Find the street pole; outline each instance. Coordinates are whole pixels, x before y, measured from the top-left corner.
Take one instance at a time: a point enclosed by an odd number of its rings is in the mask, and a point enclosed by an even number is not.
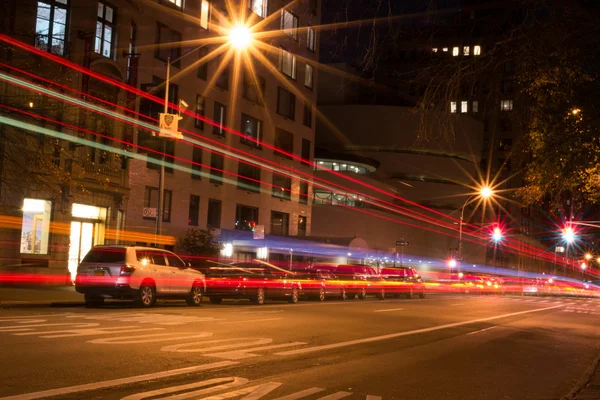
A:
[[[165,158],[166,146],[166,139],[161,137],[159,131],[159,139],[162,143],[161,161],[159,170],[158,197],[157,217],[156,226],[156,238],[161,235],[162,229],[164,195]],[[166,76],[165,89],[164,112],[166,115],[168,112],[169,85],[170,75],[170,57],[168,57],[166,64]]]

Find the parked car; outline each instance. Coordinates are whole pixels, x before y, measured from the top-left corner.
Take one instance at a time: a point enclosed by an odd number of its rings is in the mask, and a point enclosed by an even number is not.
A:
[[[297,279],[292,272],[283,270],[276,270],[264,264],[256,262],[241,262],[230,264],[218,264],[205,270],[207,277],[207,285],[206,294],[212,304],[220,304],[224,298],[247,298],[254,304],[263,305],[266,299],[285,299],[292,303],[297,303],[301,293],[301,286]]]
[[[300,280],[302,287],[302,293],[304,297],[316,299],[323,301],[328,297],[336,297],[346,301],[347,297],[346,290],[342,281],[341,281],[329,271],[321,269],[306,269],[304,270],[295,271],[297,275],[295,276]]]
[[[484,292],[487,294],[505,294],[505,289],[504,282],[501,278],[490,276],[485,276],[487,277],[482,277],[485,283],[484,288]]]
[[[366,299],[368,291],[369,291],[371,284],[367,279],[364,268],[364,266],[360,266],[347,264],[341,264],[336,266],[329,265],[315,266],[317,267],[329,271],[338,277],[345,289],[346,295],[348,299],[353,299],[357,297],[360,299]]]
[[[204,275],[198,271],[192,269],[174,253],[161,249],[137,246],[110,245],[93,247],[84,258],[78,267],[75,283],[76,292],[84,294],[86,306],[94,306],[101,305],[106,298],[119,299],[134,299],[141,307],[150,307],[154,305],[157,298],[184,298],[189,305],[197,306],[201,303],[203,294],[206,288]]]
[[[410,267],[396,267],[392,268],[383,268],[381,271],[381,276],[388,284],[386,288],[387,293],[398,297],[403,295],[411,299],[414,295],[418,295],[421,299],[425,297],[425,286],[422,279],[415,269]]]

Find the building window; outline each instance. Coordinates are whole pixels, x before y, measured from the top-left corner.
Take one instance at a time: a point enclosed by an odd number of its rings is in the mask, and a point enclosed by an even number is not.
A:
[[[108,58],[113,58],[113,35],[115,24],[115,15],[113,7],[108,6],[102,2],[98,2],[97,19],[95,37],[95,51],[96,53]]]
[[[271,219],[270,232],[272,235],[285,236],[289,235],[289,214],[275,211],[271,211]]]
[[[263,98],[264,100],[265,86],[265,80],[264,78],[252,75],[249,73],[244,74],[243,89],[243,97],[248,100],[256,104],[264,105]]]
[[[243,162],[238,162],[238,177],[237,188],[257,193],[260,192],[260,168],[252,165],[249,165]]]
[[[465,56],[469,56],[470,54],[470,47],[468,46],[464,46],[463,49],[463,55]]]
[[[157,208],[158,202],[158,189],[153,187],[146,186],[144,194],[144,208]],[[170,222],[171,215],[172,195],[172,191],[164,189],[163,192],[163,197],[162,218],[163,222]],[[144,217],[144,219],[157,219],[154,217]]]
[[[432,48],[432,52],[435,53],[437,53],[438,52],[438,48]]]
[[[247,206],[238,204],[236,207],[236,212],[235,229],[238,230],[248,231],[252,231],[258,223],[258,217],[259,209],[256,207]]]
[[[307,217],[305,216],[299,216],[298,219],[298,231],[297,235],[301,237],[302,237],[306,236],[307,232],[306,230],[307,226]]]
[[[20,253],[25,254],[48,254],[50,226],[51,211],[52,205],[51,201],[45,200],[25,198],[23,202],[23,213],[21,234]]]
[[[285,89],[278,87],[277,112],[279,114],[294,121],[295,115],[295,97],[292,93]]]
[[[198,226],[199,222],[199,213],[200,201],[200,197],[196,195],[190,195],[189,210],[188,225],[193,226]]]
[[[500,84],[500,92],[503,94],[509,94],[513,92],[514,90],[514,82],[510,80],[502,80]]]
[[[291,188],[292,182],[291,178],[287,176],[283,176],[275,173],[273,173],[272,184],[272,196],[287,200],[291,200]]]
[[[467,113],[468,111],[468,102],[466,101],[461,101],[461,113]]]
[[[291,12],[287,10],[281,10],[281,14],[280,29],[294,40],[298,40],[298,24],[299,20],[298,17]]]
[[[501,111],[512,111],[513,109],[513,100],[501,100]]]
[[[157,46],[155,50],[155,57],[167,63],[169,56],[172,61],[180,58],[181,54],[181,49],[180,44],[182,40],[182,34],[160,23],[157,23],[157,31],[156,40]],[[174,65],[179,67],[179,60]]]
[[[194,124],[196,128],[201,129],[205,128],[204,127],[204,120],[198,117],[204,117],[205,115],[205,100],[203,96],[197,95],[196,100],[196,107],[195,111],[197,115],[197,116],[194,120]]]
[[[168,2],[175,5],[176,6],[181,8],[182,6],[182,0],[168,0]]]
[[[215,183],[222,184],[223,182],[222,175],[223,177],[224,163],[224,156],[220,154],[215,153],[211,153],[211,157],[210,166],[211,167],[210,174],[210,182]]]
[[[242,112],[241,119],[241,132],[244,136],[240,138],[240,142],[248,145],[252,147],[260,148],[262,146],[257,142],[261,140],[261,135],[262,121],[258,120],[243,113]]]
[[[473,113],[477,113],[478,111],[478,101],[473,101],[472,104],[472,111]]]
[[[308,25],[307,30],[307,44],[306,46],[309,51],[313,52],[315,51],[316,37],[316,33],[315,29]]]
[[[228,67],[225,67],[220,70],[220,74],[218,76],[215,81],[215,86],[219,88],[224,90],[228,90],[229,86],[229,79],[230,71]],[[219,66],[224,65],[223,63],[223,59],[222,57],[217,59],[217,63],[215,63]]]
[[[305,86],[310,89],[312,90],[313,89],[314,69],[312,65],[306,64],[305,67]]]
[[[215,134],[224,136],[225,132],[224,128],[226,120],[226,110],[227,112],[226,106],[220,103],[216,102],[215,101],[214,106],[213,121],[217,124],[213,126],[213,133]]]
[[[459,54],[459,47],[453,47],[452,54],[454,56],[458,56]]]
[[[250,9],[261,18],[265,18],[267,15],[268,0],[249,0]]]
[[[208,30],[209,28],[210,14],[210,2],[207,0],[202,0],[201,2],[200,19],[200,26],[204,29]]]
[[[302,144],[301,153],[302,163],[306,165],[310,165],[311,161],[311,143],[310,139],[302,138]]]
[[[300,204],[308,204],[308,200],[309,186],[307,182],[300,182],[299,189],[299,198],[298,200]]]
[[[199,62],[200,64],[197,71],[197,77],[201,79],[206,81],[207,80],[208,68],[208,62],[207,57],[209,52],[207,47],[203,47],[199,49]]]
[[[318,0],[309,0],[308,3],[308,11],[311,15],[315,15],[316,16],[318,12]]]
[[[134,83],[132,77],[135,72],[135,82],[137,85],[137,62],[135,67],[132,62],[133,58],[136,57],[135,52],[136,47],[135,45],[137,33],[137,26],[133,20],[131,20],[130,27],[130,32],[128,44],[127,67],[127,72],[126,79],[127,83],[131,85]]]
[[[296,56],[290,52],[282,48],[280,48],[279,60],[278,64],[278,68],[282,73],[295,80],[296,78]]]
[[[293,148],[293,135],[292,133],[276,127],[274,134],[274,147],[288,154],[283,154],[279,152],[275,151],[274,150],[275,154],[289,158],[292,158]]]
[[[504,139],[500,139],[499,146],[499,150],[505,152],[510,152],[512,148],[512,139],[510,138],[506,138]]]
[[[445,47],[443,48],[442,49],[443,52],[448,52],[449,48],[448,50],[448,47]]]
[[[476,44],[473,48],[473,54],[474,56],[478,56],[481,55],[481,46],[477,45]]]
[[[202,148],[197,146],[193,146],[192,161],[192,171],[191,178],[195,180],[199,180],[201,179],[202,161]]]
[[[208,205],[207,222],[207,227],[212,228],[216,228],[216,229],[220,228],[221,214],[221,200],[209,199]]]
[[[67,30],[67,23],[69,16],[68,0],[46,0],[44,1],[38,1],[37,6],[36,31],[35,38],[35,46],[39,49],[53,53],[61,56],[65,55],[65,49]]]
[[[457,111],[457,102],[453,101],[450,104],[450,112],[452,113],[456,113]]]
[[[303,113],[303,125],[308,127],[312,127],[312,106],[310,102],[306,101],[304,102]]]

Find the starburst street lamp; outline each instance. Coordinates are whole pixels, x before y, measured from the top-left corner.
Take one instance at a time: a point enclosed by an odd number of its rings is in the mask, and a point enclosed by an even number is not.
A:
[[[243,50],[250,46],[253,40],[251,31],[244,25],[237,25],[229,31],[228,39],[231,46],[237,50]]]
[[[462,207],[461,212],[459,224],[459,238],[458,257],[458,261],[462,261],[462,236],[463,230],[464,210],[467,204],[471,202],[474,198],[478,197],[484,200],[490,199],[494,193],[493,189],[486,185],[481,187],[478,192],[468,197]]]

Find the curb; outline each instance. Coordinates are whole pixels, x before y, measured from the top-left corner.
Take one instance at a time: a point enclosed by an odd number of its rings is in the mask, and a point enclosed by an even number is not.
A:
[[[42,301],[37,302],[35,301],[0,301],[0,309],[19,308],[31,308],[54,307],[58,308],[63,307],[83,307],[86,303],[82,301],[52,301],[54,302]]]
[[[560,400],[577,400],[596,399],[600,398],[600,391],[593,388],[585,388],[591,382],[594,377],[594,375],[600,364],[600,352],[592,363],[587,369],[584,374],[577,383],[571,390],[567,395],[563,396]],[[600,373],[600,369],[598,372]]]

